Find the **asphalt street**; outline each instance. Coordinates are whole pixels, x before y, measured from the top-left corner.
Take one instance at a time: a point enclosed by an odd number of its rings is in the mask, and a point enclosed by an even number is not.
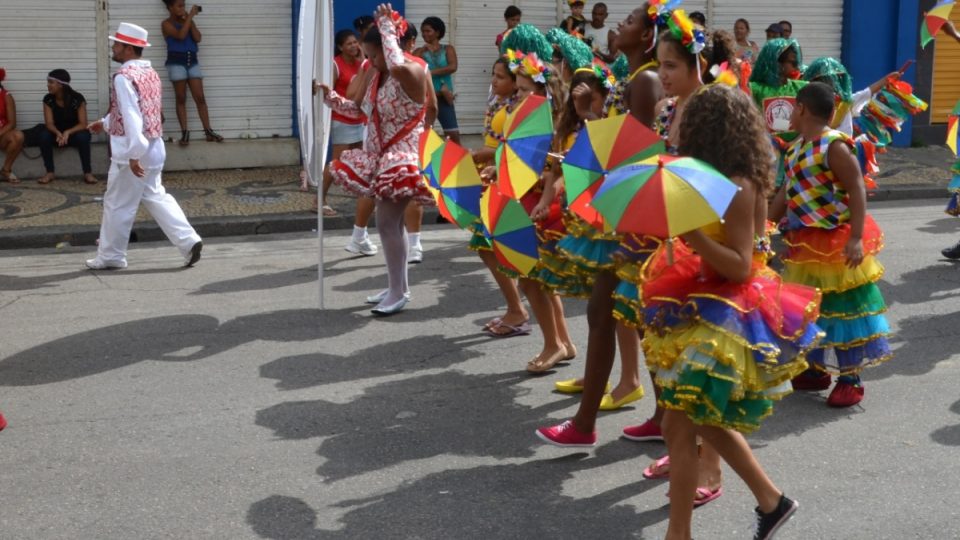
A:
[[[325,310],[318,310],[318,240],[309,233],[209,239],[198,267],[183,270],[176,250],[166,242],[133,244],[127,271],[89,272],[82,267],[93,248],[0,251],[0,407],[11,425],[0,434],[0,539],[322,539],[415,538],[430,539],[533,538],[580,539],[662,538],[667,522],[667,482],[644,480],[639,471],[665,447],[619,439],[620,427],[644,420],[653,410],[652,392],[634,407],[600,415],[598,448],[585,453],[546,446],[533,436],[534,428],[570,417],[578,400],[552,392],[553,381],[581,374],[587,326],[582,301],[565,302],[581,356],[544,377],[529,377],[522,368],[539,349],[539,334],[498,340],[481,334],[479,325],[499,313],[500,299],[490,276],[466,246],[466,235],[445,225],[424,231],[425,263],[411,267],[412,301],[405,312],[389,319],[373,319],[362,299],[386,285],[382,257],[354,258],[342,249],[349,231],[333,231],[325,237]],[[860,407],[836,411],[825,406],[826,393],[797,393],[785,399],[749,442],[777,484],[802,505],[778,539],[959,539],[960,373],[960,267],[940,257],[939,250],[960,239],[960,222],[943,214],[939,200],[878,203],[871,210],[887,234],[882,288],[889,303],[896,358],[865,373],[866,398]],[[744,484],[726,468],[723,496],[695,512],[695,539],[749,539],[754,503]]]

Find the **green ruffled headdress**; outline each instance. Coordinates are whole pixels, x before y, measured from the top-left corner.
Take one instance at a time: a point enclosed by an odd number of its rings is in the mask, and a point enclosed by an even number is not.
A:
[[[630,73],[628,60],[625,55],[621,53],[617,57],[614,62],[610,64],[610,68],[617,80],[622,80],[628,78]]]
[[[844,65],[836,59],[831,57],[821,57],[813,61],[805,70],[803,76],[804,80],[809,81],[819,80],[827,84],[831,85],[834,90],[840,97],[843,102],[851,102],[853,93],[852,84],[852,79]]]
[[[507,50],[519,51],[525,53],[534,53],[540,58],[548,61],[552,58],[553,52],[552,46],[540,30],[529,24],[520,24],[507,34],[501,43],[500,50],[501,54],[506,54]]]
[[[593,62],[594,55],[590,47],[582,41],[558,28],[553,28],[547,33],[546,38],[548,42],[556,46],[566,64],[574,71],[580,68],[590,67]]]
[[[750,82],[772,87],[780,87],[779,59],[782,54],[792,48],[797,53],[798,69],[802,69],[803,62],[801,49],[797,40],[792,39],[776,38],[767,42],[761,50],[753,67]]]

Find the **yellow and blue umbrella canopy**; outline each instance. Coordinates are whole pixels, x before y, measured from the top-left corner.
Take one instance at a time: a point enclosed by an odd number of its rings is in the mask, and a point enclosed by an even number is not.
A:
[[[481,196],[481,220],[491,241],[492,248],[500,264],[523,275],[529,274],[533,269],[539,257],[536,230],[527,212],[519,202],[499,189],[498,184],[493,184]]]
[[[580,217],[597,229],[604,230],[603,218],[590,204],[606,175],[613,169],[622,165],[639,161],[665,152],[665,145],[662,139],[631,115],[620,115],[614,117],[588,122],[579,132],[573,145],[567,153],[562,164],[565,190],[569,208]]]
[[[644,234],[662,238],[669,238],[683,234],[721,220],[737,192],[739,187],[707,163],[693,158],[658,155],[614,170],[609,173],[591,203],[615,230],[626,233]]]
[[[440,212],[448,221],[455,223],[462,228],[466,228],[480,217],[480,201],[483,185],[470,152],[461,146],[451,141],[447,141],[434,151],[427,176],[436,179],[437,188],[432,190]]]
[[[531,95],[526,98],[507,116],[504,127],[504,141],[497,150],[496,156],[497,179],[503,194],[518,200],[537,183],[544,169],[553,138],[553,114],[549,100],[543,96]]]

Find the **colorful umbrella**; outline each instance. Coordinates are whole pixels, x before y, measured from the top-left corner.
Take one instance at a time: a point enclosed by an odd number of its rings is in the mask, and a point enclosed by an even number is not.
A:
[[[953,152],[956,156],[958,151],[958,120],[958,116],[952,115],[948,117],[948,127],[946,144]]]
[[[498,182],[503,193],[518,200],[537,183],[543,171],[553,138],[553,116],[549,100],[542,96],[530,95],[520,103],[506,119],[504,131],[505,139],[496,152],[496,165]]]
[[[708,164],[693,158],[660,155],[613,170],[607,176],[593,200],[592,204],[617,231],[651,235],[662,238],[671,238],[721,220],[739,187]]]
[[[501,192],[497,184],[489,187],[483,194],[481,200],[481,219],[491,241],[493,250],[499,262],[504,266],[525,275],[529,274],[538,261],[538,242],[534,225],[525,209],[517,200]]]
[[[432,192],[439,189],[439,180],[432,175],[431,162],[434,152],[444,145],[444,140],[431,128],[424,131],[421,136],[419,143],[419,150],[420,168],[424,178]],[[434,193],[435,198],[437,193]]]
[[[922,48],[925,48],[935,37],[940,30],[950,19],[950,15],[954,5],[954,0],[941,0],[928,12],[925,14],[923,22],[921,26],[921,40]]]
[[[565,190],[569,208],[597,229],[603,229],[603,217],[589,204],[600,186],[605,175],[612,169],[626,163],[639,161],[665,152],[665,143],[654,132],[630,115],[619,115],[611,118],[588,122],[579,132],[573,145],[567,153],[562,164]]]
[[[452,141],[448,141],[435,150],[430,160],[430,165],[427,176],[437,179],[438,189],[432,190],[440,212],[448,221],[455,223],[464,229],[480,217],[480,199],[482,192],[482,182],[470,152]]]

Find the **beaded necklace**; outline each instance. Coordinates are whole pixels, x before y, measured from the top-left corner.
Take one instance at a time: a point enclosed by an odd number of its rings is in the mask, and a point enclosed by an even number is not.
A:
[[[651,60],[632,72],[627,78],[617,82],[614,87],[608,94],[603,106],[602,113],[603,117],[608,117],[611,111],[615,110],[624,115],[629,109],[624,102],[627,87],[639,73],[653,67],[658,67],[659,63],[655,60]]]
[[[495,96],[491,99],[485,113],[484,134],[502,143],[505,139],[504,134],[492,130],[493,119],[501,108],[506,108],[507,115],[511,112],[517,100],[517,94],[515,93],[506,98]]]

